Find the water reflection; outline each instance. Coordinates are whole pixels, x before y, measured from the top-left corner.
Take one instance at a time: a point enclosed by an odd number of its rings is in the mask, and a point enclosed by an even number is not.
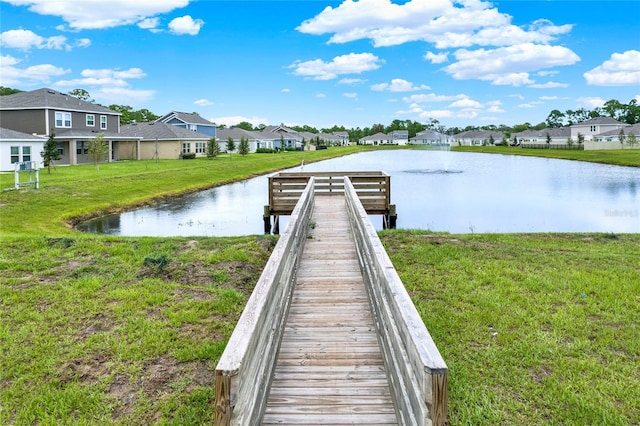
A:
[[[305,165],[303,171],[343,171],[382,170],[391,175],[391,200],[397,207],[399,228],[426,229],[456,233],[484,232],[640,232],[640,169],[552,159],[443,151],[399,150],[367,152]],[[225,236],[259,234],[263,232],[262,211],[268,201],[267,176],[263,176],[188,195],[129,212],[97,219],[82,225],[80,229],[96,233],[138,236]],[[373,217],[373,224],[381,230],[381,218]],[[281,230],[286,226],[286,219],[281,222]]]

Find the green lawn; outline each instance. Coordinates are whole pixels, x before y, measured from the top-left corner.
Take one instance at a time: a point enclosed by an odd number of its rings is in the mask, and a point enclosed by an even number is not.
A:
[[[492,146],[452,146],[452,150],[463,152],[475,152],[531,156],[593,162],[627,166],[640,167],[640,149],[610,150],[587,151],[581,150],[532,149],[516,147]]]
[[[222,156],[213,160],[119,162],[101,165],[98,172],[92,165],[55,168],[50,175],[42,171],[42,189],[0,192],[0,425],[46,424],[121,425],[173,424],[178,425],[212,424],[213,412],[213,371],[249,295],[275,243],[275,237],[258,235],[234,238],[136,238],[84,235],[67,226],[77,218],[149,202],[154,199],[241,179],[254,175],[363,149],[354,147],[274,155]],[[640,414],[640,235],[588,234],[449,235],[425,231],[395,230],[381,232],[381,238],[449,367],[450,425],[520,425],[524,424],[603,425],[637,425]],[[12,187],[13,174],[0,175],[0,188]]]

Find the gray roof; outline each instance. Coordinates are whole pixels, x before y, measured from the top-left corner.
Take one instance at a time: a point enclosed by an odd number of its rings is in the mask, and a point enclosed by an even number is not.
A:
[[[571,131],[570,127],[559,127],[555,128],[546,128],[538,130],[528,130],[511,135],[520,138],[531,138],[546,139],[547,134],[552,138],[567,138],[571,136]]]
[[[29,134],[5,128],[0,128],[0,140],[7,141],[43,141],[47,139],[46,137]]]
[[[120,135],[141,138],[145,140],[187,140],[191,141],[196,140],[201,140],[205,141],[209,140],[211,136],[189,130],[176,126],[161,122],[145,122],[132,124],[121,127],[120,131]]]
[[[390,138],[390,136],[384,133],[380,132],[376,133],[376,134],[368,136],[361,138],[361,140],[389,140]]]
[[[105,107],[81,100],[75,97],[47,88],[43,88],[31,91],[17,93],[10,95],[0,96],[0,110],[50,109],[58,109],[68,111],[90,112],[103,114],[116,115],[122,115]]]
[[[433,130],[426,130],[416,134],[415,138],[411,138],[411,140],[432,139],[446,139],[447,135],[441,133]]]
[[[596,124],[617,125],[625,125],[627,124],[619,121],[618,121],[611,117],[597,117],[592,119],[591,119],[572,125],[572,127],[575,126],[596,125]]]
[[[104,130],[69,129],[58,129],[54,132],[56,140],[63,139],[92,139],[97,137],[101,133],[103,134],[106,140],[134,140],[140,138],[135,136],[125,135],[117,132]]]
[[[239,140],[245,137],[250,140],[261,140],[266,138],[259,132],[248,131],[241,128],[233,127],[231,128],[218,128],[216,131],[216,139],[219,141],[227,141],[230,137],[235,140]],[[269,138],[270,139],[274,138],[272,134]]]
[[[492,137],[496,140],[500,140],[504,137],[504,133],[497,131],[475,130],[467,130],[469,131],[464,131],[455,135],[455,138],[459,139],[463,138],[472,139],[488,139]]]
[[[200,124],[204,125],[215,126],[215,124],[205,119],[196,113],[190,113],[175,111],[170,112],[161,117],[156,120],[158,122],[167,122],[174,118],[175,118],[187,124]]]
[[[614,129],[600,134],[597,136],[615,136],[619,135],[621,131],[626,135],[628,135],[632,133],[636,136],[640,136],[640,123],[636,124],[622,127],[618,129]]]

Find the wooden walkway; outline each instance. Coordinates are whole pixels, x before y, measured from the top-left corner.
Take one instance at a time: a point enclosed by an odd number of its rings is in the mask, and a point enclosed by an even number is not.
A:
[[[290,309],[262,424],[327,424],[336,425],[359,424],[398,424],[370,307],[343,196],[317,196],[312,216],[312,228],[304,248],[297,275]]]

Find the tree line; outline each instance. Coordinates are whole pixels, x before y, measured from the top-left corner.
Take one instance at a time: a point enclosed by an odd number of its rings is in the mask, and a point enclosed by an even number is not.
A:
[[[574,110],[569,109],[563,112],[556,109],[552,110],[544,121],[534,125],[528,122],[510,126],[502,124],[498,125],[493,125],[458,127],[448,127],[433,118],[424,123],[411,120],[403,120],[395,119],[389,124],[375,123],[368,127],[362,128],[358,127],[349,129],[342,125],[335,125],[329,128],[317,128],[309,125],[293,126],[288,127],[300,132],[322,133],[347,132],[351,141],[357,141],[361,138],[379,133],[390,133],[397,130],[408,131],[409,138],[415,137],[417,133],[428,130],[432,130],[444,134],[456,134],[464,131],[475,130],[485,130],[505,133],[509,138],[511,134],[529,130],[540,130],[546,128],[554,128],[568,126],[591,119],[601,117],[610,117],[630,125],[640,123],[640,106],[636,99],[632,99],[626,104],[614,99],[604,102],[603,107],[597,107],[591,110],[582,108]],[[121,114],[120,123],[125,125],[137,122],[144,122],[153,121],[160,117],[147,109],[134,110],[130,105],[111,104],[105,107]],[[250,131],[260,131],[266,128],[265,124],[254,125],[248,122],[244,121],[229,127],[240,128]],[[81,89],[74,89],[67,94],[89,102],[94,102],[88,91]],[[21,90],[0,86],[0,96],[21,92]],[[225,125],[218,125],[219,128],[225,128]]]

